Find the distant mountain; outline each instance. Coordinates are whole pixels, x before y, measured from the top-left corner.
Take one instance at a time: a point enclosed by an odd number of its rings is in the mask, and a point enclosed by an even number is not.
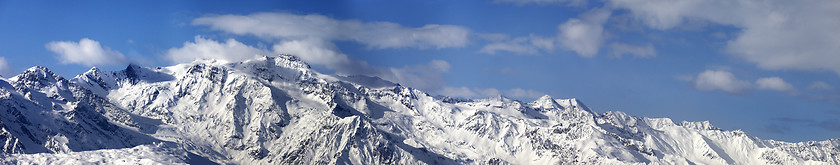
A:
[[[166,67],[150,68],[132,65],[121,71],[105,71],[95,68],[68,81],[42,67],[34,67],[17,76],[0,81],[0,141],[2,145],[1,163],[16,163],[33,161],[37,163],[122,162],[175,164],[180,163],[206,164],[208,160],[224,164],[506,164],[819,164],[840,164],[840,139],[794,143],[758,139],[739,130],[730,131],[718,129],[707,122],[674,122],[667,118],[646,118],[630,116],[622,112],[597,113],[576,99],[556,99],[546,95],[530,103],[501,97],[474,100],[431,95],[419,90],[367,76],[337,76],[318,73],[298,58],[290,55],[280,55],[235,62],[202,60]],[[77,159],[85,155],[93,158],[87,160]]]

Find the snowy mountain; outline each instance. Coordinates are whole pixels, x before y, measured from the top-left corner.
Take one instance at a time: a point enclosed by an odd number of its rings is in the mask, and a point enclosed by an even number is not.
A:
[[[34,67],[17,76],[0,81],[0,142],[3,146],[2,163],[17,163],[35,161],[47,163],[86,162],[73,157],[89,155],[92,161],[118,160],[122,162],[170,163],[192,163],[209,160],[219,163],[248,164],[840,164],[840,139],[794,143],[758,139],[739,130],[730,131],[718,129],[707,122],[674,122],[667,118],[634,117],[621,112],[597,113],[576,99],[555,99],[547,95],[529,103],[502,97],[472,100],[430,95],[422,91],[372,77],[360,76],[337,76],[318,73],[298,58],[290,55],[280,55],[235,62],[202,60],[166,67],[149,68],[132,65],[121,71],[105,71],[95,68],[68,81],[42,67]]]

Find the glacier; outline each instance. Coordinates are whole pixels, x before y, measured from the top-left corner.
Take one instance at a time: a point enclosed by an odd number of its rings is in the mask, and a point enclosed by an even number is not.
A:
[[[242,61],[202,60],[165,67],[146,67],[131,65],[120,71],[106,71],[95,68],[68,80],[43,67],[33,67],[14,77],[0,79],[0,163],[9,164],[91,163],[196,164],[216,163],[221,164],[840,164],[840,139],[794,143],[760,139],[739,130],[722,130],[707,122],[675,122],[667,118],[635,117],[619,111],[598,113],[576,99],[557,99],[547,95],[532,102],[525,102],[501,96],[483,99],[467,99],[432,95],[423,91],[373,77],[330,75],[317,72],[299,58],[292,55],[275,55]]]

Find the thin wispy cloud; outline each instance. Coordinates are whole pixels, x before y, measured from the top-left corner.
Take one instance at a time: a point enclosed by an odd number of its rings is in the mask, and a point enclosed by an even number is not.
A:
[[[817,120],[813,119],[808,119],[788,117],[779,117],[781,118],[776,118],[770,119],[778,123],[774,124],[768,125],[767,129],[774,129],[773,131],[777,133],[786,133],[790,131],[790,125],[804,125],[817,127],[822,129],[826,131],[836,132],[840,132],[840,120],[834,119]]]
[[[755,84],[758,89],[766,89],[778,91],[782,92],[786,92],[792,95],[796,95],[799,91],[790,84],[782,79],[778,77],[768,77],[766,78],[761,78],[757,80]]]
[[[395,82],[412,87],[423,89],[436,89],[442,87],[445,81],[441,75],[450,71],[450,67],[446,61],[438,60],[433,60],[426,64],[422,64],[398,68],[394,68],[370,66],[365,62],[352,59],[349,55],[342,53],[332,42],[311,38],[309,39],[283,41],[273,46],[273,51],[279,54],[292,54],[300,57],[311,64],[323,66],[334,71],[339,74],[346,75],[361,75],[376,76],[386,80]]]
[[[199,26],[208,26],[213,29],[240,35],[252,35],[263,38],[284,39],[295,39],[316,38],[328,41],[354,41],[377,49],[390,48],[413,47],[420,48],[438,48],[461,47],[467,45],[470,30],[461,26],[449,25],[429,24],[419,27],[406,27],[392,22],[364,22],[356,20],[340,20],[317,14],[299,15],[287,13],[256,13],[248,15],[210,15],[194,19],[191,24]]]
[[[115,50],[113,50],[108,47],[103,46],[97,41],[86,38],[82,38],[79,42],[69,41],[55,41],[47,43],[45,46],[48,50],[58,55],[58,58],[61,63],[68,64],[79,64],[87,66],[102,65],[122,65],[128,63],[129,61],[123,54]]]
[[[777,77],[767,77],[759,78],[753,83],[747,80],[740,79],[730,72],[723,70],[707,70],[698,74],[694,77],[680,77],[678,78],[684,81],[689,81],[695,89],[703,91],[719,91],[735,95],[744,95],[753,90],[769,90],[781,92],[791,95],[798,95],[799,91],[792,85],[781,78]]]
[[[509,52],[515,54],[539,54],[543,52],[552,52],[556,46],[556,42],[557,42],[554,38],[537,36],[533,34],[527,37],[518,37],[510,40],[504,39],[493,42],[486,45],[482,47],[479,51],[481,53],[491,54],[495,54],[498,52]]]
[[[10,75],[14,73],[13,72],[10,65],[9,66],[8,62],[5,57],[0,57],[0,77],[7,77],[12,76]]]
[[[831,90],[835,89],[834,87],[823,81],[816,81],[807,86],[806,88],[810,90]]]
[[[623,56],[631,56],[639,58],[648,58],[655,57],[657,54],[656,50],[653,45],[649,43],[644,45],[632,45],[621,43],[613,43],[609,46],[611,54],[615,57],[620,58]]]
[[[492,2],[501,3],[514,3],[520,5],[532,4],[549,5],[557,5],[578,6],[583,6],[587,4],[587,0],[495,0]]]
[[[323,66],[334,71],[338,74],[347,75],[361,75],[376,76],[386,80],[395,82],[412,87],[423,89],[436,89],[442,86],[445,82],[441,74],[449,72],[450,65],[445,61],[439,60],[433,60],[426,64],[422,64],[397,68],[382,67],[370,66],[365,62],[352,59],[349,55],[343,53],[332,42],[311,38],[309,39],[283,41],[273,46],[274,52],[281,54],[292,54],[300,57],[311,64]]]
[[[538,98],[545,95],[545,93],[540,92],[532,90],[517,88],[502,90],[494,88],[480,88],[458,87],[446,86],[435,92],[438,94],[452,97],[473,98],[486,98],[491,97],[502,96],[518,98],[526,98],[533,99]]]

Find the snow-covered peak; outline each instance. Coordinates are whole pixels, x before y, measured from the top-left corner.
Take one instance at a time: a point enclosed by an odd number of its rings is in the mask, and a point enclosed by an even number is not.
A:
[[[275,64],[279,64],[277,65],[280,66],[292,68],[302,68],[309,69],[310,67],[309,65],[299,58],[295,56],[286,54],[282,54],[274,58]],[[269,58],[269,56],[264,56],[264,58]]]
[[[145,74],[143,72],[144,68],[135,64],[129,64],[123,71],[124,75],[125,73],[126,78],[133,79],[138,79],[138,78],[141,74]]]
[[[593,115],[597,115],[597,113],[588,107],[581,101],[579,99],[573,98],[569,98],[571,99],[556,99],[555,101],[560,105],[566,109],[577,109],[589,112],[593,114]]]
[[[677,124],[684,127],[691,128],[701,130],[719,130],[721,129],[713,125],[708,121],[691,122],[687,121],[683,121]]]
[[[273,56],[262,56],[258,58],[254,59],[248,60],[241,62],[246,64],[249,63],[267,63],[265,62],[273,63],[272,65],[285,68],[294,69],[308,69],[311,67],[310,66],[299,58],[295,56],[284,54],[279,54],[281,55]]]
[[[47,109],[66,107],[76,113],[56,117],[88,125],[54,130],[86,130],[61,132],[44,132],[35,138],[28,137],[17,118],[24,115],[34,123],[53,121],[37,115],[0,112],[0,138],[0,144],[14,144],[19,139],[34,139],[29,146],[44,146],[42,152],[77,151],[87,149],[80,146],[61,146],[75,140],[100,145],[92,148],[122,148],[142,144],[130,139],[103,140],[109,143],[97,143],[100,134],[111,136],[135,134],[160,140],[178,143],[180,148],[223,164],[549,164],[779,164],[840,163],[840,140],[803,143],[791,143],[762,140],[740,131],[719,130],[707,122],[683,122],[676,124],[668,118],[648,118],[632,116],[622,112],[609,112],[599,115],[577,99],[556,99],[547,95],[529,103],[501,96],[482,99],[457,99],[445,96],[432,97],[422,91],[402,86],[373,77],[324,75],[313,70],[299,58],[289,55],[259,57],[244,61],[197,60],[190,63],[152,68],[131,65],[120,71],[105,71],[95,68],[75,78],[75,88],[85,87],[102,97],[95,97],[83,89],[71,90],[83,101],[35,103]],[[0,99],[0,109],[19,109],[20,102]],[[26,74],[37,79],[38,75],[55,75],[44,68],[36,68]],[[113,129],[124,130],[114,134],[106,133]],[[109,152],[130,152],[138,150],[117,150]],[[109,121],[121,127],[108,125]],[[103,113],[106,119],[96,116]],[[20,96],[6,94],[9,98]],[[87,129],[103,126],[92,131]]]
[[[73,78],[74,82],[77,79],[100,79],[104,76],[112,77],[112,75],[110,75],[110,72],[102,70],[96,67],[92,67],[92,68],[84,73],[78,75]]]
[[[21,94],[26,95],[27,98],[31,100],[36,100],[37,102],[44,103],[44,99],[49,98],[64,101],[72,101],[74,97],[70,88],[76,89],[72,86],[76,85],[54,73],[45,67],[40,66],[36,66],[26,70],[20,74],[9,79],[11,85]]]
[[[9,79],[11,81],[19,83],[24,83],[28,85],[32,85],[41,86],[48,85],[56,82],[60,80],[65,80],[62,77],[54,73],[45,67],[39,66],[35,66],[26,70],[20,74]]]
[[[134,64],[129,64],[125,69],[118,71],[105,71],[95,67],[82,74],[78,75],[73,79],[71,81],[88,89],[98,95],[103,96],[107,96],[107,91],[121,86],[134,85],[141,82],[145,82],[149,83],[154,82],[171,80],[173,79],[171,75]]]
[[[554,110],[561,110],[565,109],[565,108],[561,106],[549,95],[545,95],[530,103],[528,103],[529,106],[539,111],[544,112]]]
[[[514,99],[511,99],[503,95],[499,95],[495,96],[482,99],[478,99],[477,101],[488,102],[498,102],[507,103],[515,101]]]

